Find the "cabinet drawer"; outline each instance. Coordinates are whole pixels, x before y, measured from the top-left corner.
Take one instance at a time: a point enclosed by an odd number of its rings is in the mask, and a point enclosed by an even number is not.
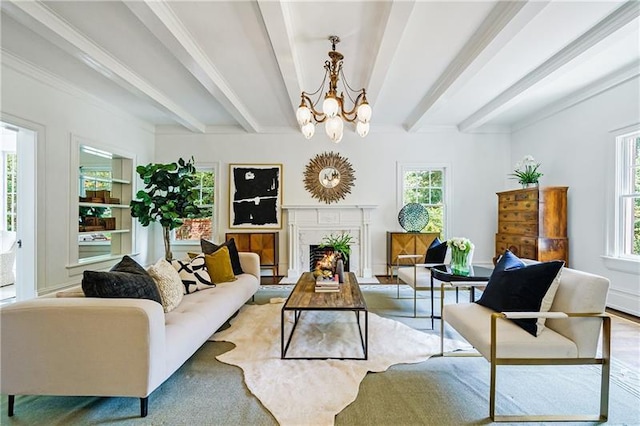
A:
[[[517,222],[538,223],[538,211],[514,211],[506,210],[499,213],[499,223],[506,222]]]
[[[524,244],[535,246],[537,242],[537,238],[533,237],[521,236],[514,236],[514,235],[498,233],[496,236],[496,243],[517,244],[517,245]]]
[[[500,222],[497,230],[501,233],[514,234],[528,236],[537,236],[538,228],[537,223],[530,223],[508,222]]]
[[[537,212],[538,208],[538,200],[526,200],[524,201],[507,201],[499,203],[499,213],[507,211],[522,211]]]
[[[503,193],[498,195],[500,203],[505,202],[517,201],[538,200],[538,189],[532,189],[530,190],[526,190],[515,192]]]

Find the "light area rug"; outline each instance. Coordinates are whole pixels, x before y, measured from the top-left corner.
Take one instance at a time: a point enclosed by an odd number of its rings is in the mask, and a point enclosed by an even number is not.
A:
[[[439,337],[415,330],[397,321],[381,317],[370,312],[368,337],[369,347],[368,360],[281,360],[280,313],[285,299],[273,298],[270,303],[261,305],[245,305],[231,322],[230,327],[213,335],[211,340],[233,342],[236,348],[216,357],[219,361],[241,367],[247,387],[273,415],[281,425],[334,425],[334,416],[356,399],[361,382],[368,372],[383,372],[393,365],[403,363],[419,363],[439,352]],[[325,312],[308,311],[302,313],[286,356],[362,356],[362,349],[354,312]],[[445,350],[449,351],[469,347],[463,343],[446,339]],[[285,321],[287,331],[293,326],[290,315]]]

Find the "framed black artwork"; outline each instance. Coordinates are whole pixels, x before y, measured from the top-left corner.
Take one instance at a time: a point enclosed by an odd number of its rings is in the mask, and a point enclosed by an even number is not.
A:
[[[253,228],[280,229],[282,225],[282,164],[229,164],[229,183],[230,205],[229,210],[230,228]]]

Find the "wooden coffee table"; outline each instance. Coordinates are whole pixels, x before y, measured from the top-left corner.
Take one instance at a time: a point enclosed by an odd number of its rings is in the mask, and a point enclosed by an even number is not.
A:
[[[281,312],[281,359],[335,359],[368,360],[368,313],[365,301],[358,284],[355,274],[350,272],[345,274],[345,282],[340,285],[340,292],[315,293],[315,278],[311,272],[304,272],[300,278],[284,305]],[[359,334],[364,356],[357,358],[347,357],[332,357],[328,356],[316,357],[285,357],[292,338],[303,311],[353,311],[356,316]],[[294,323],[285,345],[285,314],[288,310],[293,312]],[[360,313],[364,313],[364,331],[363,333],[360,317]]]

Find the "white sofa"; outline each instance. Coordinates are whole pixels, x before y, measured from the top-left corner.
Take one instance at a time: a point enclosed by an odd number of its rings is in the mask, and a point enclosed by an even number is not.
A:
[[[146,416],[149,395],[178,369],[221,326],[249,300],[259,288],[260,280],[259,255],[252,253],[240,253],[240,260],[244,273],[236,281],[219,284],[214,288],[187,294],[175,309],[165,314],[160,303],[144,299],[112,299],[77,297],[55,298],[43,297],[6,306],[0,310],[1,347],[0,352],[0,393],[9,395],[9,416],[13,415],[15,395],[119,396],[140,397],[141,417]]]

